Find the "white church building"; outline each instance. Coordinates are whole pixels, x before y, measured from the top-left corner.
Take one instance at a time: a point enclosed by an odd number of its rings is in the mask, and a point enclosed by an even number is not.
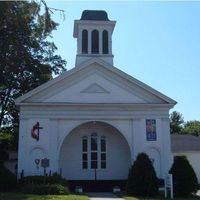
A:
[[[80,20],[75,20],[73,36],[77,39],[77,48],[76,63],[74,68],[51,80],[20,97],[15,101],[20,108],[20,126],[19,141],[18,164],[18,173],[23,172],[24,176],[35,175],[41,175],[45,172],[42,166],[46,165],[46,173],[59,173],[68,180],[126,180],[127,178],[129,169],[140,152],[144,152],[148,154],[155,168],[158,177],[164,178],[172,163],[169,122],[169,111],[177,102],[115,67],[113,63],[112,44],[112,35],[116,22],[108,19],[106,11],[91,11],[87,10],[83,12]]]

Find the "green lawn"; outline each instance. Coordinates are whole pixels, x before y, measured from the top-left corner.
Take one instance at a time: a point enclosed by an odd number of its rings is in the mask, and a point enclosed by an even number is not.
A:
[[[79,195],[31,195],[19,193],[0,193],[0,200],[88,200],[88,198],[87,196]]]
[[[164,197],[152,198],[137,197],[124,196],[126,197],[122,197],[126,200],[165,200],[165,198]],[[200,197],[194,197],[192,198],[173,198],[176,200],[200,200]]]
[[[31,195],[19,193],[0,193],[0,200],[88,200],[88,197],[83,195]],[[126,200],[162,200],[166,199],[164,197],[152,198],[136,197],[124,196],[122,197]],[[200,197],[194,197],[192,198],[175,198],[175,200],[200,200]]]

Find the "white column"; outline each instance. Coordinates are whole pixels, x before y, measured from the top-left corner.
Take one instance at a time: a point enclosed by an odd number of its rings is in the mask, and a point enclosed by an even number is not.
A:
[[[58,143],[58,123],[57,119],[53,119],[51,120],[50,121],[50,133],[49,131],[50,142],[49,155],[50,163],[49,167],[52,173],[56,172],[59,173],[59,160]]]
[[[82,32],[83,30],[82,29],[78,31],[77,45],[77,54],[81,54],[82,52]]]
[[[131,166],[133,164],[134,160],[134,153],[135,155],[134,148],[134,121],[132,118],[131,122],[132,120],[131,125]]]
[[[169,169],[171,168],[172,162],[171,144],[170,131],[170,125],[169,118],[162,118],[162,143],[163,143],[162,148],[161,165],[162,171],[162,175],[164,178],[167,172],[168,174]]]
[[[111,55],[112,53],[112,35],[110,30],[108,30],[108,54]]]
[[[141,125],[142,119],[140,118],[134,118],[132,122],[132,129],[133,127],[132,134],[133,134],[132,139],[132,151],[134,152],[133,155],[134,157],[131,159],[135,160],[139,152],[140,153],[142,151],[144,140],[143,142],[142,133]]]

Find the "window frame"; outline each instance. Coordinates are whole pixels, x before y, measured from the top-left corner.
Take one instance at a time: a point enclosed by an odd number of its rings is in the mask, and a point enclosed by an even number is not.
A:
[[[90,139],[90,162],[89,167],[90,165],[90,169],[98,169],[98,157],[99,159],[98,150],[98,146],[99,148],[98,141],[98,137],[96,133],[92,133]],[[92,144],[92,143],[95,139],[96,141],[96,149],[93,149]],[[92,154],[96,154],[96,159],[92,159]],[[97,167],[93,167],[93,163],[94,165]],[[94,164],[95,163],[97,164]]]
[[[82,139],[82,169],[84,170],[88,169],[88,159],[89,161],[88,157],[89,159],[88,154],[88,137],[87,136],[83,136]],[[84,150],[84,139],[86,142],[86,150]],[[84,156],[85,154],[87,158],[85,159],[84,160]],[[87,167],[84,167],[85,166]]]
[[[106,170],[107,168],[107,140],[105,136],[103,135],[99,135],[95,132],[93,132],[89,135],[85,136],[82,137],[82,170]],[[92,141],[95,137],[96,139],[97,148],[96,149],[92,149]],[[87,144],[86,151],[84,151],[83,142],[84,138],[85,139],[87,140]],[[104,146],[103,148],[102,146],[102,140],[104,140]],[[96,159],[92,158],[96,153]],[[84,164],[84,163],[88,163],[86,164],[85,165],[88,167],[84,168]],[[87,155],[87,159],[84,159],[84,156]],[[96,162],[96,167],[92,167],[95,165],[94,163]],[[101,157],[103,156],[104,158]],[[102,151],[102,147],[103,149]]]

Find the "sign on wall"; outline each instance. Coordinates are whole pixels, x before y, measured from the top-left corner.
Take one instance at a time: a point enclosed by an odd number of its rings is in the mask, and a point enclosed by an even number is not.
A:
[[[41,160],[41,165],[44,169],[45,168],[49,167],[49,159],[45,158]]]
[[[36,124],[35,123],[31,129],[31,134],[32,138],[36,140],[37,141],[39,141],[40,131],[39,133],[40,129],[44,128],[42,127],[40,127],[40,123],[38,121]]]
[[[173,179],[172,174],[167,174],[165,178],[165,198],[169,197],[168,196],[172,199],[173,199]]]
[[[46,168],[49,167],[49,159],[45,158],[43,159],[41,159],[41,165],[44,169],[44,176],[48,175],[46,173]]]
[[[157,138],[156,133],[156,120],[154,119],[146,119],[146,135],[147,141],[156,141]]]

